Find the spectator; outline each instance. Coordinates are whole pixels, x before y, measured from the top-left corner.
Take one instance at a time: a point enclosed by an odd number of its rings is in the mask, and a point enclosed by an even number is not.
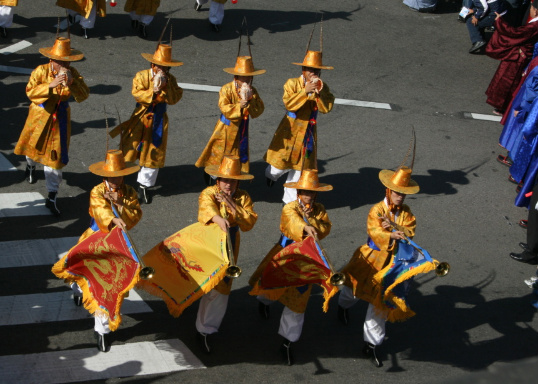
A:
[[[471,16],[466,18],[466,23],[472,45],[468,53],[478,53],[486,44],[484,33],[484,28],[493,26],[498,13],[499,14],[505,11],[502,0],[472,0],[469,9],[469,15]]]

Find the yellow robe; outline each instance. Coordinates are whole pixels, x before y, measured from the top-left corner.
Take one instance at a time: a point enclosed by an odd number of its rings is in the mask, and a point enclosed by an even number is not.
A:
[[[211,165],[219,165],[224,155],[235,155],[239,156],[239,141],[240,137],[239,128],[243,118],[243,111],[240,106],[241,100],[235,87],[235,82],[233,81],[222,87],[219,93],[219,107],[222,114],[231,123],[228,126],[219,118],[212,135],[209,141],[196,163],[196,167],[205,167]],[[258,118],[264,111],[264,104],[256,89],[252,86],[253,96],[247,108],[249,116],[252,118]],[[249,173],[249,160],[245,163],[242,163],[242,171]],[[249,125],[249,131],[251,131],[250,123]]]
[[[294,201],[285,205],[282,211],[280,229],[283,234],[295,242],[299,242],[305,238],[304,227],[307,225],[303,218],[302,210],[299,205],[298,201]],[[280,302],[296,313],[304,313],[311,293],[312,285],[310,284],[307,290],[302,293],[298,291],[296,287],[289,287],[279,299]],[[323,205],[319,203],[314,203],[312,212],[309,221],[310,225],[316,228],[318,236],[320,240],[326,237],[330,232],[332,224]],[[258,282],[265,268],[274,256],[284,248],[278,242],[269,252],[265,257],[249,280],[249,284],[253,286]]]
[[[203,224],[208,224],[212,223],[212,218],[216,215],[223,217],[227,216],[229,222],[231,227],[238,226],[241,231],[246,232],[251,230],[256,222],[258,217],[257,213],[253,210],[253,203],[248,193],[243,190],[237,189],[233,197],[236,207],[236,212],[234,216],[226,205],[217,201],[215,196],[220,190],[215,184],[203,190],[199,198],[199,204],[198,221]],[[229,278],[225,278],[214,288],[221,294],[229,295],[231,290],[233,279]],[[234,253],[235,257],[235,262],[237,262],[240,244],[240,234],[238,230],[235,237]]]
[[[169,73],[166,88],[162,90],[158,96],[154,97],[153,89],[152,70],[150,69],[138,72],[133,80],[132,93],[137,103],[137,105],[130,119],[115,128],[110,132],[110,136],[113,137],[120,133],[122,134],[122,151],[127,162],[133,162],[139,159],[139,165],[150,168],[164,168],[167,144],[168,116],[165,111],[163,118],[163,124],[162,141],[159,147],[155,147],[152,142],[153,122],[152,118],[153,114],[147,111],[156,103],[165,103],[169,105],[174,105],[182,98],[183,90],[177,84],[177,79]],[[144,141],[141,152],[137,150],[139,144],[142,139]]]
[[[57,0],[56,5],[60,7],[72,10],[76,12],[85,18],[89,17],[94,1],[90,0]],[[96,13],[99,17],[106,17],[106,0],[95,0],[97,8]]]
[[[95,221],[101,232],[110,233],[112,220],[116,217],[113,212],[110,201],[103,196],[106,191],[106,186],[104,182],[92,188],[90,196],[89,214]],[[142,214],[140,207],[136,190],[131,186],[124,184],[121,189],[122,193],[122,207],[120,208],[115,206],[116,211],[121,219],[125,222],[128,231],[132,228],[140,221]],[[88,228],[79,239],[79,243],[94,233],[92,229]]]
[[[389,210],[385,202],[381,201],[372,207],[369,213],[367,221],[367,231],[370,238],[380,250],[378,251],[371,248],[366,243],[357,249],[348,263],[342,270],[346,277],[345,284],[353,290],[354,296],[369,302],[375,305],[377,296],[379,292],[379,282],[374,280],[374,275],[388,265],[392,260],[394,253],[395,241],[391,241],[390,237],[391,231],[384,229],[381,225],[380,216],[387,216],[397,224],[397,230],[402,231],[407,237],[412,238],[415,234],[416,220],[410,209],[407,205],[403,204],[400,211],[395,218],[391,217]]]
[[[28,156],[35,161],[55,169],[61,169],[66,165],[61,162],[61,149],[59,120],[54,121],[53,116],[60,100],[67,101],[72,95],[78,103],[87,99],[89,95],[89,90],[82,77],[75,68],[70,67],[73,80],[72,85],[65,87],[57,87],[49,90],[49,83],[54,80],[51,70],[51,64],[47,63],[37,67],[32,73],[26,88],[26,92],[31,102],[27,119],[15,148],[15,154]],[[69,145],[71,132],[70,107],[67,107],[67,149]],[[53,161],[50,154],[53,149],[57,152],[57,160]]]
[[[289,79],[284,86],[284,91],[283,100],[286,110],[296,114],[296,118],[285,115],[276,131],[268,150],[264,158],[265,161],[276,168],[283,170],[288,169],[301,170],[303,162],[303,142],[313,108],[317,105],[318,111],[324,114],[328,113],[332,110],[335,99],[328,86],[325,82],[319,96],[316,93],[306,94],[302,77],[296,78]],[[304,169],[316,169],[315,155],[313,153],[304,163]],[[314,139],[317,144],[317,123],[313,130]],[[316,144],[314,146],[314,153],[316,150]]]
[[[136,15],[149,15],[153,16],[156,14],[157,10],[160,5],[160,0],[127,0],[125,4],[124,11],[129,12],[135,11]]]
[[[11,6],[13,7],[18,5],[18,0],[0,0],[0,6]]]

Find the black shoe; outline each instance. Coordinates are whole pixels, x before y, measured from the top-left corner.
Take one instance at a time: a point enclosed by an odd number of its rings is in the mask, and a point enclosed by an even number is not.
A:
[[[338,317],[341,322],[345,325],[348,325],[349,321],[349,316],[348,309],[344,308],[343,307],[339,305],[338,308]]]
[[[285,340],[281,345],[280,349],[284,362],[289,366],[293,365],[294,363],[294,358],[291,350],[291,346],[292,342],[286,339]]]
[[[524,251],[528,251],[528,245],[526,243],[520,242],[519,245]]]
[[[80,307],[81,306],[83,301],[83,297],[82,296],[74,295],[73,298],[74,302],[77,307]]]
[[[259,307],[258,305],[259,312],[261,317],[265,319],[269,319],[270,317],[270,309],[269,305],[267,305],[261,302],[259,302]]]
[[[8,32],[7,28],[3,27],[0,29],[0,33],[3,38],[7,38],[8,36]]]
[[[82,28],[82,34],[85,39],[89,39],[89,32],[87,31],[90,31],[86,28]]]
[[[202,6],[201,4],[198,4],[197,0],[194,5],[194,10],[198,12],[201,10]]]
[[[94,332],[95,337],[97,340],[97,347],[99,351],[104,352],[109,352],[111,347],[110,343],[109,336],[108,334],[99,334],[98,332]]]
[[[204,171],[203,175],[205,184],[208,186],[210,186],[212,181],[212,179],[210,175]]]
[[[469,50],[469,53],[476,53],[480,51],[486,44],[486,42],[484,41],[477,41],[479,42],[475,42]]]
[[[533,265],[537,265],[538,263],[538,256],[528,251],[525,251],[521,253],[510,253],[510,257],[515,260],[521,262]]]
[[[212,30],[217,33],[220,32],[220,28],[219,25],[218,25],[211,23],[210,22]]]
[[[139,36],[142,38],[146,39],[148,35],[148,29],[146,25],[142,23],[139,23]]]
[[[142,186],[144,185],[139,184],[138,189],[138,195],[139,203],[142,204],[149,204],[151,203],[151,199],[150,194],[148,190],[148,187]]]
[[[274,185],[275,181],[267,177],[266,178],[266,182],[267,186],[271,188]]]
[[[376,353],[376,346],[372,344],[366,342],[362,351],[363,355],[367,358],[371,359],[375,366],[379,368],[383,366],[382,362],[378,357]]]
[[[36,176],[35,172],[36,170],[36,166],[31,166],[27,165],[26,167],[25,174],[25,178],[28,182],[28,183],[32,184],[36,183]]]
[[[197,332],[197,338],[203,350],[206,354],[210,354],[211,353],[211,349],[209,343],[209,335],[201,332]]]
[[[57,192],[49,192],[48,198],[46,200],[45,206],[48,208],[55,217],[59,217],[61,213],[57,205]]]
[[[131,25],[132,29],[137,30],[139,25],[139,21],[137,20],[131,20]]]

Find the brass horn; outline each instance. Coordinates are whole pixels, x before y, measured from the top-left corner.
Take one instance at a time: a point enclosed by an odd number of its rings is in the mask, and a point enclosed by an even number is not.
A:
[[[447,262],[439,262],[436,266],[435,270],[435,274],[439,277],[443,277],[447,275],[449,273],[450,269],[450,264]]]
[[[136,254],[141,268],[139,272],[139,277],[144,280],[151,279],[155,273],[154,267],[146,266],[139,255],[139,253],[129,233],[126,229],[122,228],[123,231],[127,236],[135,254]]]
[[[229,265],[226,270],[226,276],[230,278],[236,278],[240,276],[242,272],[241,268],[235,264],[235,259],[234,250],[231,241],[231,237],[228,227],[226,231],[227,244],[229,259]],[[228,215],[226,210],[224,219],[227,219]],[[222,196],[225,193],[221,191],[219,192]],[[223,200],[222,204],[226,204]]]

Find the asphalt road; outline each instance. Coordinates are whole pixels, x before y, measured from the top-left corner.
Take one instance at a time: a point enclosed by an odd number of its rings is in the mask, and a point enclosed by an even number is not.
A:
[[[252,34],[254,65],[268,70],[254,82],[266,106],[263,116],[251,121],[250,152],[254,182],[241,185],[251,194],[260,219],[251,232],[243,234],[239,262],[244,274],[235,281],[226,316],[210,356],[201,353],[195,339],[196,304],[174,320],[159,299],[142,294],[154,313],[126,316],[112,346],[134,342],[180,338],[209,369],[108,380],[112,382],[357,382],[382,383],[479,381],[530,382],[537,373],[536,364],[520,361],[538,356],[538,323],[530,289],[522,281],[535,273],[535,267],[512,261],[507,254],[519,250],[517,243],[525,240],[525,231],[516,224],[528,214],[525,209],[514,207],[515,185],[508,182],[507,168],[494,160],[502,150],[497,144],[502,127],[498,122],[466,118],[465,111],[493,116],[483,94],[498,64],[487,56],[467,54],[470,43],[466,27],[456,21],[459,1],[440,1],[437,14],[412,12],[399,1],[353,0],[326,1],[240,0],[236,5],[227,3],[223,30],[217,35],[209,29],[207,5],[197,14],[191,1],[163,1],[146,41],[134,35],[121,3],[104,19],[98,19],[91,39],[85,40],[73,29],[72,46],[85,52],[85,59],[75,65],[92,91],[89,99],[81,104],[72,103],[71,161],[65,169],[59,200],[63,213],[61,220],[46,216],[0,218],[0,241],[78,236],[86,229],[89,191],[100,179],[88,172],[88,165],[104,159],[106,145],[103,106],[107,109],[110,126],[117,124],[116,106],[123,122],[135,108],[130,86],[135,73],[150,66],[139,53],[152,53],[165,18],[171,16],[174,34],[173,56],[186,64],[171,71],[181,83],[220,86],[232,80],[221,68],[234,66],[239,24],[246,15]],[[412,128],[417,132],[417,150],[413,175],[422,192],[406,199],[418,220],[416,242],[429,251],[434,258],[451,263],[451,273],[442,279],[427,274],[417,278],[408,300],[417,315],[407,322],[387,325],[387,339],[380,349],[386,365],[379,370],[360,357],[365,306],[362,302],[351,309],[352,324],[346,327],[338,323],[334,299],[327,314],[322,313],[320,291],[311,298],[302,337],[295,347],[296,365],[287,368],[279,361],[277,332],[280,307],[275,304],[270,321],[259,320],[256,301],[248,295],[247,279],[278,238],[282,179],[270,190],[265,184],[263,155],[282,116],[282,87],[287,78],[300,76],[300,68],[290,64],[302,60],[308,37],[320,11],[324,13],[323,61],[336,69],[321,74],[337,98],[390,104],[391,109],[336,105],[331,113],[318,118],[320,181],[332,184],[335,190],[318,196],[329,212],[334,228],[323,244],[336,267],[341,268],[366,238],[366,216],[371,206],[382,199],[384,190],[377,177],[379,169],[396,169],[407,151]],[[142,253],[147,251],[164,238],[197,220],[197,198],[204,185],[201,171],[193,166],[210,135],[219,116],[216,92],[185,90],[182,101],[168,109],[170,121],[166,167],[160,172],[152,205],[143,207],[144,217],[131,233]],[[29,75],[0,71],[0,104],[1,110],[0,151],[19,171],[0,174],[0,193],[38,192],[46,196],[43,174],[35,185],[23,182],[24,158],[12,153],[26,118],[29,102],[24,91]],[[0,327],[0,356],[74,349],[93,345],[91,321],[74,321]],[[64,13],[50,0],[20,1],[10,38],[0,40],[0,49],[26,39],[32,46],[0,58],[0,65],[31,69],[47,61],[37,50],[54,42],[56,18]],[[1,296],[64,290],[47,266],[0,269]],[[319,49],[316,31],[311,48]]]

